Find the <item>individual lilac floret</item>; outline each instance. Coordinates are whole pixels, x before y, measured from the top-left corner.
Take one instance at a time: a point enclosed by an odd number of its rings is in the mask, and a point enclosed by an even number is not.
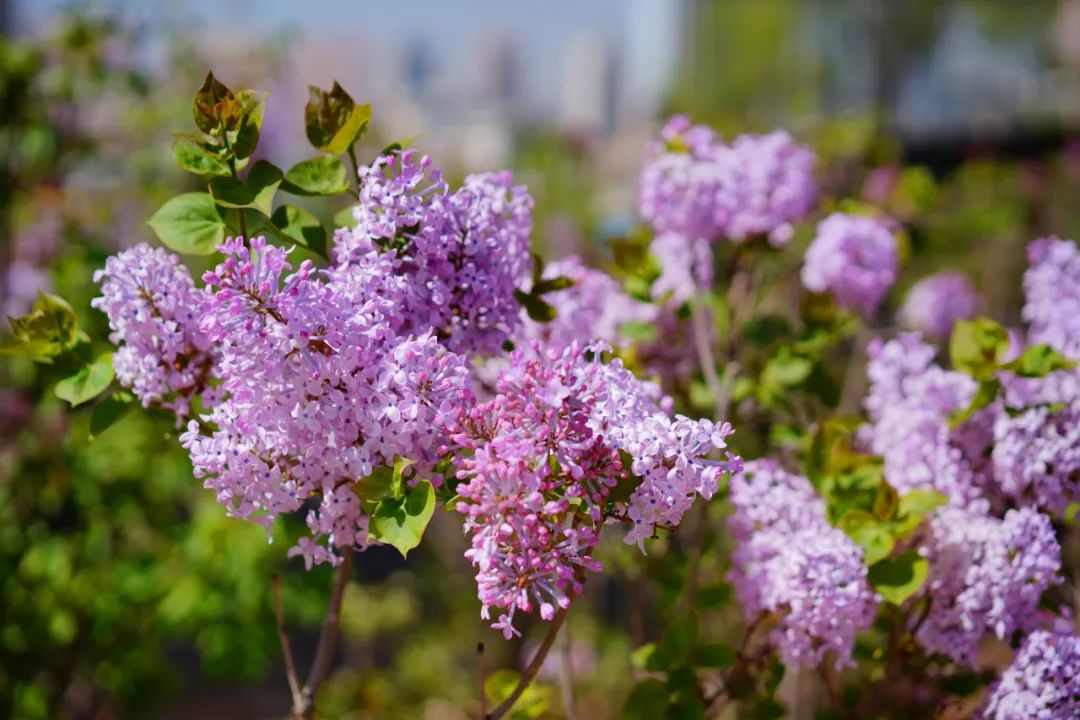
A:
[[[932,489],[944,493],[954,504],[967,505],[980,502],[985,481],[982,476],[983,452],[991,439],[987,430],[985,439],[974,435],[982,416],[970,420],[971,428],[951,429],[949,423],[950,414],[969,405],[977,386],[973,379],[962,373],[945,370],[932,362],[936,351],[916,333],[907,333],[887,342],[876,339],[869,344],[867,372],[871,383],[865,403],[871,422],[861,430],[861,438],[869,450],[883,457],[885,479],[902,494],[917,489]]]
[[[888,223],[877,218],[839,213],[834,213],[818,224],[816,237],[807,251],[801,275],[804,286],[814,292],[831,294],[842,308],[852,310],[866,317],[874,315],[882,299],[895,280],[898,272],[898,253],[897,242]]]
[[[1060,549],[1049,518],[1030,508],[1008,511],[1002,520],[962,508],[948,506],[938,510],[931,519],[926,551],[930,566],[930,575],[926,585],[931,611],[917,632],[917,639],[928,651],[945,655],[960,663],[972,664],[981,639],[988,633],[1005,640],[1016,630],[1025,631],[1033,626],[1041,594],[1052,584],[1059,582]]]
[[[1080,637],[1071,634],[1036,631],[1028,636],[1012,662],[992,688],[980,716],[986,720],[1074,720],[1080,716]]]
[[[736,137],[729,149],[734,158],[729,161],[736,177],[727,179],[722,188],[723,194],[718,204],[724,214],[723,235],[736,242],[757,235],[765,235],[770,244],[777,247],[787,244],[793,235],[792,224],[806,217],[813,207],[817,193],[813,175],[815,157],[810,150],[797,144],[786,132],[777,131],[762,135],[747,134]]]
[[[1028,344],[1047,344],[1069,358],[1080,359],[1080,252],[1074,242],[1050,237],[1034,241],[1028,247],[1029,268],[1024,274],[1023,285],[1026,302],[1022,310],[1022,317],[1029,325]]]
[[[498,380],[494,399],[461,412],[451,448],[459,480],[457,510],[466,516],[465,530],[472,544],[467,556],[477,569],[478,594],[485,619],[494,607],[499,614],[493,626],[509,637],[517,633],[513,624],[516,613],[537,610],[548,621],[579,593],[586,574],[601,569],[591,555],[604,521],[612,516],[632,524],[626,541],[641,543],[661,524],[676,526],[696,496],[712,497],[722,474],[739,463],[733,456],[723,463],[703,459],[712,449],[725,447],[730,425],[669,416],[658,408],[656,388],[635,378],[616,360],[604,365],[599,359],[606,346],[583,347],[575,343],[560,351],[534,345],[529,352],[515,351]],[[631,471],[637,484],[628,501],[609,502],[610,491]]]
[[[198,326],[197,314],[204,298],[196,288],[187,269],[174,254],[142,243],[107,260],[104,269],[95,272],[93,280],[101,285],[102,296],[94,299],[91,304],[108,315],[111,331],[110,340],[119,347],[113,359],[116,376],[120,384],[131,389],[145,407],[158,405],[174,411],[179,419],[188,416],[192,398],[201,397],[205,401],[211,400],[208,383],[214,372],[215,358],[208,339]]]
[[[973,317],[981,304],[981,300],[967,276],[956,272],[943,272],[925,278],[916,283],[909,291],[899,313],[899,319],[907,327],[922,331],[925,335],[936,340],[948,338],[957,320]]]
[[[577,255],[572,255],[549,264],[544,268],[543,279],[550,280],[560,277],[568,278],[573,283],[570,287],[546,294],[544,298],[556,311],[556,317],[551,322],[539,323],[531,320],[525,315],[522,319],[524,340],[538,340],[543,347],[561,349],[583,339],[606,342],[616,347],[626,347],[629,339],[619,330],[623,324],[634,322],[651,322],[657,314],[656,306],[636,300],[623,292],[617,281],[606,273],[586,266]]]
[[[785,472],[770,460],[747,462],[744,472],[731,478],[730,499],[735,510],[728,522],[737,545],[732,557],[733,567],[729,575],[748,622],[764,613],[774,614],[778,622],[770,637],[786,662],[816,667],[833,651],[837,668],[849,664],[856,635],[871,625],[880,600],[869,586],[862,551],[843,532],[827,524],[823,502],[805,478]]]
[[[367,544],[366,522],[356,484],[377,466],[393,465],[396,455],[415,460],[417,472],[429,472],[460,404],[468,374],[462,358],[446,350],[431,334],[402,337],[393,331],[389,318],[396,308],[391,299],[374,285],[361,293],[355,286],[359,269],[334,275],[325,283],[308,260],[292,271],[285,251],[255,237],[246,246],[241,239],[227,241],[221,248],[227,259],[205,275],[208,298],[200,318],[200,329],[220,350],[221,401],[200,423],[192,420],[180,441],[189,450],[195,473],[232,514],[268,526],[278,515],[297,511],[310,502],[307,523],[313,537],[304,539],[289,554],[302,554],[306,563],[336,561],[333,548]],[[367,277],[373,285],[385,276]]]
[[[532,201],[523,185],[514,185],[510,172],[470,175],[459,189],[451,193],[438,172],[430,168],[430,160],[408,151],[379,158],[371,167],[362,169],[360,204],[354,213],[358,225],[336,232],[333,253],[336,262],[347,265],[363,262],[370,253],[385,253],[393,259],[393,272],[407,281],[393,320],[397,332],[419,335],[432,330],[451,351],[466,354],[493,354],[520,328],[519,307],[513,296],[527,277],[531,264],[529,253]]]
[[[992,454],[995,479],[1002,493],[1021,506],[1033,505],[1054,516],[1062,516],[1070,503],[1080,501],[1080,404],[1075,404],[1056,412],[1045,406],[1034,407],[1014,417],[1004,412],[999,416],[994,426],[995,443]]]

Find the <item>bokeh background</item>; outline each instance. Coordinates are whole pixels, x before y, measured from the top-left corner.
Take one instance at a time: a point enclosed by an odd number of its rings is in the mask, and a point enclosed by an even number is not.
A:
[[[103,336],[105,318],[89,309],[92,271],[118,248],[151,238],[144,221],[166,197],[194,186],[171,162],[170,133],[190,127],[190,99],[209,68],[231,87],[271,90],[259,153],[282,166],[307,156],[301,113],[309,82],[327,88],[334,79],[375,110],[364,158],[390,141],[409,138],[452,174],[510,166],[537,199],[535,245],[550,258],[576,251],[603,265],[611,242],[635,225],[636,174],[644,145],[666,115],[681,111],[728,134],[783,127],[815,148],[826,198],[855,197],[881,206],[907,224],[916,265],[925,257],[970,273],[997,318],[1014,321],[1025,242],[1049,231],[1080,237],[1080,0],[910,0],[614,0],[337,2],[273,0],[65,3],[42,0],[0,0],[0,301],[7,316],[25,313],[38,291],[50,289],[73,301],[84,328]],[[47,367],[0,361],[0,718],[281,717],[288,701],[269,597],[270,576],[282,574],[286,613],[301,664],[311,656],[331,576],[282,557],[299,529],[282,522],[271,545],[260,529],[228,518],[194,479],[169,419],[135,412],[92,440],[89,413],[68,413],[51,393]],[[504,643],[481,622],[457,517],[442,512],[422,547],[404,562],[392,549],[363,553],[345,604],[344,643],[319,707],[331,718],[465,718],[476,702],[475,645],[487,643],[489,667],[514,666],[535,639]],[[549,661],[548,677],[567,662],[579,682],[581,716],[615,717],[629,686],[631,650],[646,641],[682,583],[661,547],[644,559],[616,541],[601,554],[610,571],[572,617],[572,644]],[[721,603],[727,589],[715,567],[701,593]],[[326,218],[339,208],[313,207]]]

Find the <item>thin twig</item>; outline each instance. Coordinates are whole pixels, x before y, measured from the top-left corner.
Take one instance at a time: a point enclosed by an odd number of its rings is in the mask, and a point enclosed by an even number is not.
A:
[[[486,678],[485,661],[485,647],[483,642],[478,642],[476,650],[477,654],[477,670],[479,689],[480,717],[483,718],[487,716],[486,703],[486,695],[485,682]]]
[[[320,686],[328,674],[334,651],[340,622],[340,613],[345,589],[352,574],[354,555],[352,548],[342,549],[342,561],[337,570],[326,615],[324,619],[312,668],[302,692],[305,700],[304,715],[309,716],[314,708],[314,698]]]
[[[506,714],[529,686],[539,671],[552,647],[560,629],[566,617],[569,607],[559,609],[550,623],[547,634],[542,643],[511,694],[490,713],[485,716],[485,720],[497,720]]]
[[[559,677],[561,699],[563,705],[565,720],[576,720],[576,714],[574,708],[571,636],[570,627],[568,623],[562,633],[560,652]]]
[[[831,703],[842,717],[849,717],[850,715],[847,709],[842,703],[833,684],[832,678],[825,663],[823,661],[818,667],[819,673],[821,677],[828,696]]]
[[[695,293],[690,299],[693,334],[693,339],[698,359],[708,388],[714,402],[714,420],[718,422],[722,421],[722,412],[726,404],[723,400],[722,389],[717,372],[716,359],[709,338],[704,306],[699,294]]]
[[[275,574],[272,579],[272,587],[277,630],[284,658],[286,672],[293,704],[294,713],[302,710],[303,702],[303,696],[300,688],[290,641],[285,627],[283,607],[281,598],[280,577]]]

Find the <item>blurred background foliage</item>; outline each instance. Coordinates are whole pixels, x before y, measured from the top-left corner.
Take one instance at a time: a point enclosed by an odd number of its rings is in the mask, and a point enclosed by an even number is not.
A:
[[[605,77],[634,71],[626,50],[601,58],[569,48],[567,65],[597,82],[567,89],[552,115],[513,110],[461,119],[453,103],[421,82],[435,60],[411,52],[405,57],[408,115],[377,99],[370,150],[419,130],[421,148],[465,148],[440,160],[454,175],[506,162],[536,197],[536,246],[551,258],[575,251],[633,282],[614,251],[631,235],[635,176],[643,145],[661,116],[682,111],[727,133],[784,126],[817,150],[826,208],[848,197],[879,206],[906,224],[906,270],[892,300],[927,270],[949,267],[969,272],[998,320],[1016,322],[1024,243],[1047,232],[1080,237],[1080,5],[1076,2],[816,2],[793,0],[677,2],[667,72],[651,103],[609,104]],[[269,594],[271,575],[282,575],[287,618],[301,665],[310,658],[330,583],[326,568],[309,573],[283,556],[298,528],[282,523],[269,539],[253,525],[230,520],[195,479],[168,417],[134,411],[100,435],[93,432],[91,407],[68,413],[50,389],[63,370],[6,357],[0,365],[0,718],[280,717],[288,703]],[[319,29],[215,26],[174,2],[139,13],[123,2],[23,10],[42,22],[15,28],[12,3],[0,2],[0,293],[7,316],[23,314],[40,289],[69,299],[84,330],[106,350],[104,317],[90,309],[92,274],[114,250],[150,238],[144,219],[167,197],[190,188],[169,157],[170,131],[190,125],[190,97],[209,66],[234,86],[272,89],[287,101],[304,82],[328,85],[299,50],[319,41]],[[440,512],[420,549],[406,560],[378,548],[363,554],[346,599],[340,665],[320,697],[320,713],[335,718],[466,718],[477,710],[476,642],[485,642],[487,669],[519,666],[537,638],[504,643],[481,621],[457,517]],[[719,531],[706,534],[702,556],[692,559],[684,536],[657,541],[644,557],[609,536],[599,556],[610,571],[592,583],[570,619],[569,643],[551,656],[528,706],[558,716],[554,678],[571,671],[579,717],[618,717],[641,662],[632,651],[652,641],[675,651],[698,627],[665,624],[682,602],[690,562],[700,567],[699,635],[737,644],[739,621],[724,576],[729,538]],[[289,155],[303,145],[299,106],[271,102],[260,151]],[[1000,103],[948,110],[927,88],[950,85],[962,98],[995,82]],[[752,458],[768,439],[784,441],[787,426],[778,421],[739,427],[739,449]],[[333,71],[358,100],[379,65],[368,63],[353,77],[339,64]],[[524,109],[512,74],[491,92]],[[686,387],[678,398],[684,409],[708,412]],[[724,508],[713,505],[702,528],[719,527]],[[980,63],[987,48],[1000,54],[1001,65],[970,68]],[[784,391],[745,387],[766,404]],[[646,19],[656,3],[634,2]],[[325,220],[339,208],[313,206]],[[772,267],[779,278],[794,268]]]

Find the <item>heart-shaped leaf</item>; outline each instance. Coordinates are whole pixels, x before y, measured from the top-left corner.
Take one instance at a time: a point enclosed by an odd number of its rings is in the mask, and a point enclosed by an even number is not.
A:
[[[335,195],[347,192],[349,188],[345,166],[340,159],[332,155],[321,155],[298,163],[290,168],[285,175],[282,190],[297,195]]]
[[[281,234],[308,248],[326,258],[326,231],[317,218],[305,209],[290,205],[282,205],[275,210],[271,217],[271,221]]]
[[[105,390],[112,382],[114,375],[111,353],[102,353],[92,363],[83,367],[73,375],[58,382],[55,389],[55,393],[59,398],[68,402],[74,407],[95,397]]]
[[[206,193],[185,193],[170,199],[149,219],[148,224],[166,246],[180,253],[196,255],[207,255],[213,253],[226,237],[227,227],[223,217],[211,196]]]
[[[919,556],[917,550],[912,549],[895,558],[886,558],[872,565],[868,572],[868,580],[872,587],[887,601],[899,606],[921,589],[928,576],[929,569],[928,560]]]
[[[384,499],[372,511],[369,526],[369,534],[372,538],[395,547],[406,557],[409,551],[418,545],[434,512],[436,501],[433,486],[426,480],[421,480],[414,487],[410,488],[400,497]]]
[[[192,140],[185,138],[179,138],[174,141],[173,148],[174,159],[179,167],[195,174],[205,176],[230,176],[230,171],[227,162],[212,154]]]

